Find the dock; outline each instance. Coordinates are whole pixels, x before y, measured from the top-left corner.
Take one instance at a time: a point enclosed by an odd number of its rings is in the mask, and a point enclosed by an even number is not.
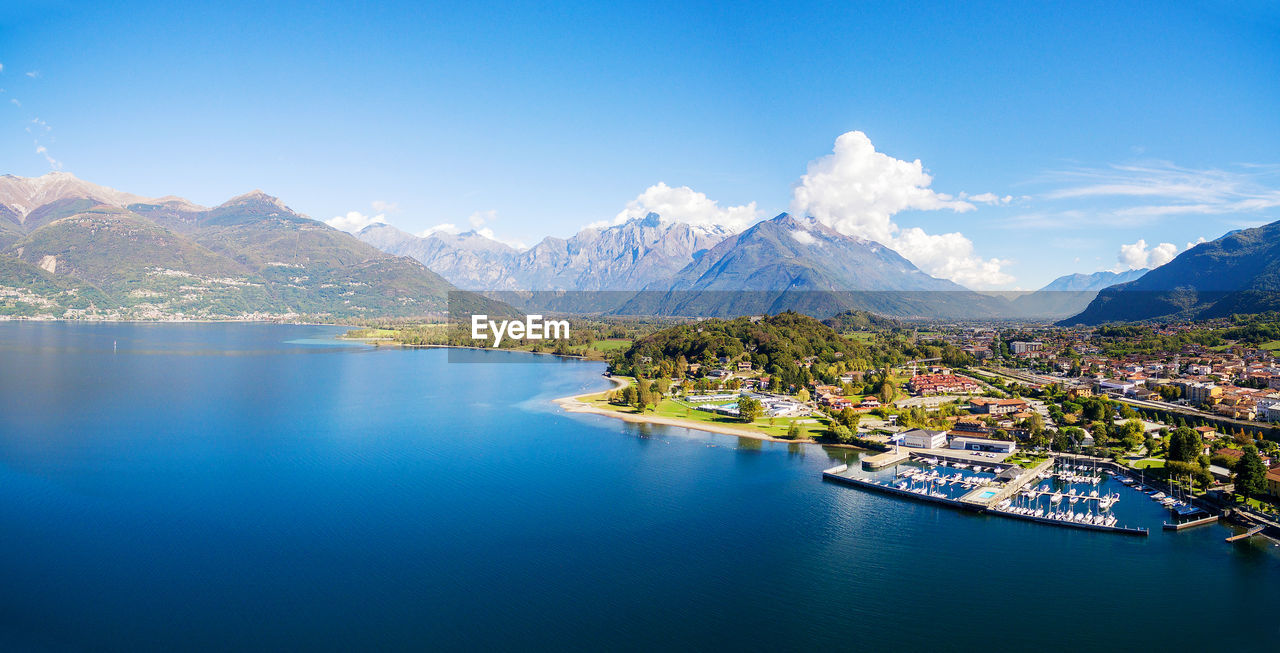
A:
[[[1128,535],[1149,536],[1148,529],[1056,520],[1052,518],[1018,514],[997,509],[991,506],[1002,499],[994,498],[1003,495],[1007,497],[1023,487],[1030,479],[1034,479],[1044,465],[1052,463],[1051,459],[1045,463],[1023,473],[1014,481],[1001,488],[980,487],[958,499],[905,490],[892,485],[850,475],[847,465],[841,465],[822,471],[823,479],[842,484],[876,492],[977,513],[984,513],[1012,519],[1035,522],[1057,526]],[[997,490],[991,496],[965,501],[976,493]]]
[[[896,451],[889,451],[870,456],[863,460],[862,464],[864,468],[873,471],[899,464],[906,461],[910,458],[910,450],[904,449],[900,449]]]
[[[1228,543],[1232,543],[1245,540],[1262,532],[1266,526],[1262,525],[1258,525],[1242,533],[1228,537],[1225,541]]]
[[[1164,530],[1168,530],[1177,531],[1217,522],[1219,521],[1219,515],[1210,515],[1208,516],[1183,522],[1174,522],[1176,523],[1165,522],[1163,526]]]

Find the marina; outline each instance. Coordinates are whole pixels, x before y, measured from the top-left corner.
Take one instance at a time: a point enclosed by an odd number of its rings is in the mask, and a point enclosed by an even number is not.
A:
[[[893,454],[892,462],[886,462],[886,456],[862,467],[874,473],[860,474],[844,465],[824,470],[823,479],[868,490],[975,512],[1056,526],[1137,536],[1149,536],[1149,529],[1122,525],[1110,509],[1121,499],[1120,494],[1098,489],[1106,475],[1099,466],[1076,463],[1050,458],[1031,468],[942,460],[928,450]]]

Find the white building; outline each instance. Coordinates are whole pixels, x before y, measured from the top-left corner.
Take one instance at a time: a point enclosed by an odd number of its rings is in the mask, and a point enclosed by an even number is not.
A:
[[[923,429],[912,429],[901,434],[902,442],[904,446],[914,448],[946,448],[946,431],[934,431]]]
[[[1039,351],[1043,350],[1043,343],[1036,341],[1015,341],[1010,343],[1010,350],[1013,354],[1017,355]]]
[[[995,440],[986,438],[965,436],[957,436],[951,439],[950,449],[973,451],[979,451],[1012,454],[1016,449],[1016,444],[1012,441]]]

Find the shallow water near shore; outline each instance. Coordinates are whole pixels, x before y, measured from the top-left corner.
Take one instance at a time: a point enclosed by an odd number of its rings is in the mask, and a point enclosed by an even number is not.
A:
[[[9,650],[270,649],[644,649],[809,648],[988,650],[1000,648],[1271,649],[1279,634],[1272,595],[1280,580],[1279,549],[1261,537],[1244,546],[1223,543],[1230,530],[1214,525],[1171,534],[1159,529],[1168,512],[1132,492],[1114,508],[1126,523],[1152,529],[1148,539],[1095,533],[959,512],[823,482],[819,473],[850,454],[817,446],[767,442],[562,412],[549,399],[608,387],[602,364],[541,357],[537,364],[449,363],[446,350],[381,348],[333,340],[340,327],[227,324],[0,323],[0,648]]]

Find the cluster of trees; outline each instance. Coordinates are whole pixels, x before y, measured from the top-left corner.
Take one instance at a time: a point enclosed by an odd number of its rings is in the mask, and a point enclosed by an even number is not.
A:
[[[862,383],[850,384],[849,393],[877,394],[895,385],[887,369],[914,359],[938,357],[960,364],[972,364],[972,358],[950,344],[918,341],[912,331],[877,332],[870,341],[845,337],[826,324],[808,316],[788,311],[776,315],[757,318],[743,317],[730,320],[710,319],[666,328],[636,340],[627,351],[619,353],[611,362],[610,371],[625,375],[643,374],[686,379],[693,364],[699,364],[702,374],[720,366],[721,359],[750,362],[753,369],[769,376],[774,389],[802,388],[813,382],[838,386],[841,376],[851,372],[862,372]]]
[[[620,390],[609,393],[606,397],[612,403],[625,406],[631,406],[642,412],[655,408],[662,398],[670,392],[670,380],[663,378],[655,379],[651,381],[643,378],[637,378],[635,383],[630,384]]]

